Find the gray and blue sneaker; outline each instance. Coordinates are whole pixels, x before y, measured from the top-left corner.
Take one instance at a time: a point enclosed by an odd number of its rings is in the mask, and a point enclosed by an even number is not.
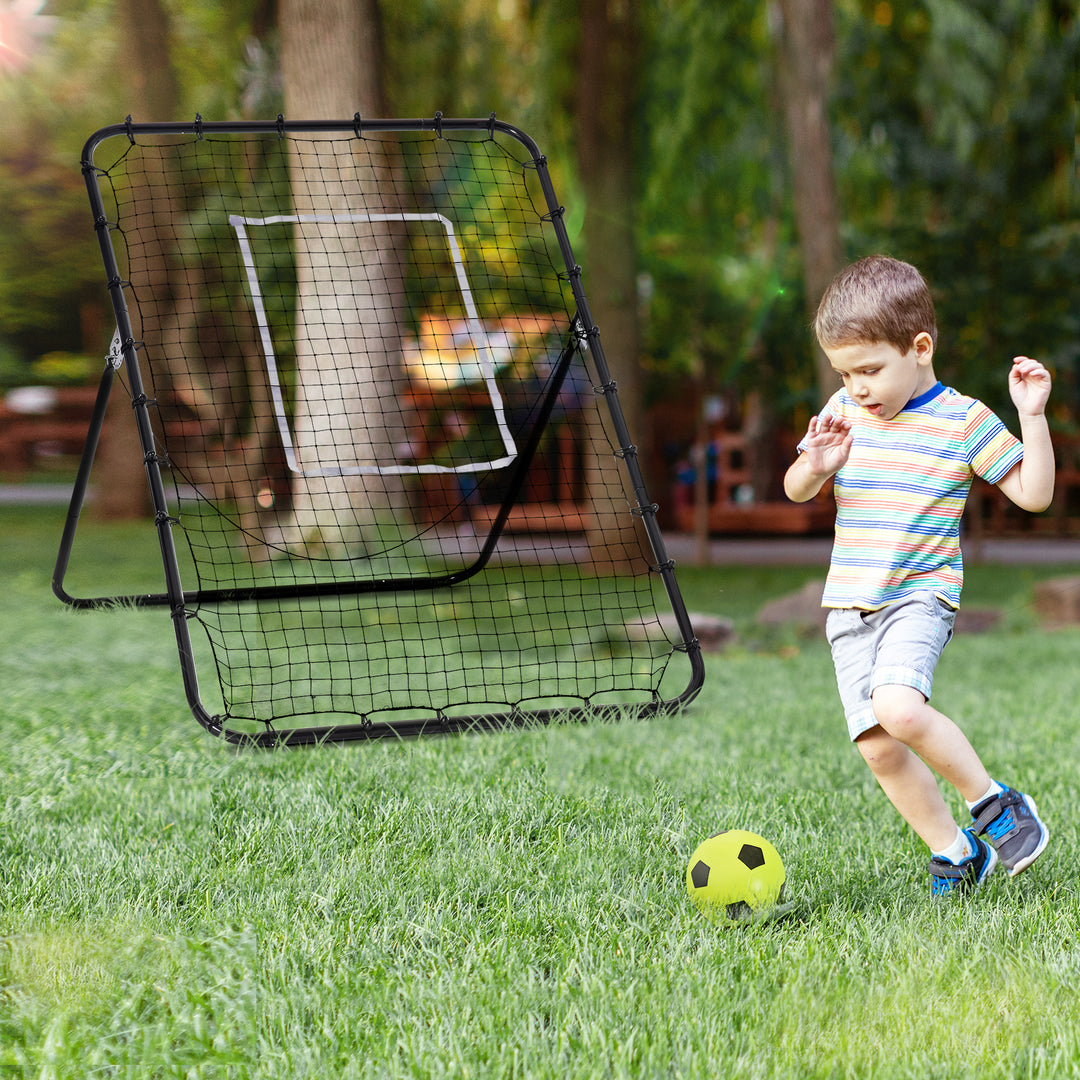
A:
[[[998,864],[998,854],[990,844],[976,836],[972,829],[964,829],[973,850],[971,854],[956,864],[940,856],[933,856],[930,861],[931,893],[934,898],[948,894],[967,895],[983,884]]]
[[[987,799],[972,808],[973,823],[972,830],[978,836],[985,836],[993,845],[1002,863],[1012,877],[1028,868],[1044,850],[1049,838],[1049,830],[1038,815],[1036,804],[1030,796],[1004,786],[1002,792]]]

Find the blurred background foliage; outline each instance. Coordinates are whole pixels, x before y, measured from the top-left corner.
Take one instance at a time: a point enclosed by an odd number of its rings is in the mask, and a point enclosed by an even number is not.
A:
[[[1075,431],[1080,403],[1080,223],[1077,209],[1076,86],[1080,23],[1073,0],[834,0],[829,117],[843,257],[883,251],[916,263],[933,284],[941,328],[938,375],[1007,413],[1006,364],[1017,352],[1039,356],[1056,371],[1054,426]],[[747,394],[765,394],[779,426],[798,430],[821,398],[815,371],[800,247],[792,206],[793,178],[800,165],[787,151],[778,89],[777,26],[782,4],[748,0],[639,0],[632,130],[638,299],[645,404],[692,385],[728,396],[737,410]],[[103,357],[112,333],[79,163],[82,144],[94,130],[132,114],[135,120],[271,119],[282,109],[273,0],[151,0],[168,14],[170,56],[184,107],[183,116],[147,116],[124,79],[115,0],[0,0],[0,190],[0,379],[9,384],[41,373],[40,357],[56,352]],[[531,133],[548,156],[579,259],[587,269],[603,258],[580,231],[586,208],[576,162],[575,102],[583,65],[605,42],[579,40],[581,0],[381,0],[385,96],[395,116],[486,115],[491,112]]]

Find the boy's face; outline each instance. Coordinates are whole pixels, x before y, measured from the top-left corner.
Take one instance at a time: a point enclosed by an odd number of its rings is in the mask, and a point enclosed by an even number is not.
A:
[[[905,354],[889,343],[858,343],[824,348],[826,355],[855,403],[880,419],[892,419],[913,399],[934,386],[936,379],[932,366],[933,341],[928,333],[920,333]]]

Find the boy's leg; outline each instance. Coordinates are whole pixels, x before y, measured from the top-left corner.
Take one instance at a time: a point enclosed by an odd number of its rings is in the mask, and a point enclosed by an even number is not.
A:
[[[939,814],[945,806],[929,769],[954,785],[970,806],[991,788],[991,780],[974,749],[955,723],[927,703],[921,693],[907,686],[888,684],[874,690],[872,701],[878,729],[920,764],[934,788],[935,802],[915,768],[893,749],[892,755],[883,748],[859,747],[886,794],[913,828],[935,851],[944,849],[929,838],[931,829],[936,837],[956,828],[950,815],[947,826]],[[1049,834],[1031,797],[1007,788],[972,807],[974,832],[992,842],[1011,876],[1029,867],[1046,847]],[[893,768],[871,762],[868,753],[878,754],[885,760],[896,758]],[[919,807],[919,798],[929,800]]]
[[[927,766],[958,790],[966,801],[974,800],[985,794],[991,783],[991,778],[966,736],[952,720],[929,705],[921,692],[909,686],[890,684],[877,687],[873,692],[872,701],[875,717],[883,730],[918,755]]]
[[[856,741],[856,745],[886,795],[903,818],[932,851],[939,851],[948,847],[956,837],[957,825],[941,793],[934,775],[918,755],[879,725],[861,734]]]
[[[872,613],[840,608],[829,613],[827,630],[849,732],[887,796],[906,821],[934,853],[948,852],[958,839],[958,827],[940,791],[931,766],[952,783],[960,782],[966,792],[982,780],[983,784],[970,798],[980,797],[991,783],[969,743],[953,723],[926,705],[938,659],[952,632],[953,614],[931,594],[919,594],[904,602]],[[895,732],[882,724],[878,706],[889,723],[895,722]],[[905,742],[909,739],[917,744],[914,749]]]

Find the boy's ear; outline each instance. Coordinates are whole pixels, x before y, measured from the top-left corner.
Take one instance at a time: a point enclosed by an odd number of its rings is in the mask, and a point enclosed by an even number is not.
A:
[[[917,363],[925,365],[931,363],[933,358],[934,350],[934,344],[932,336],[927,332],[921,332],[914,338],[913,347],[916,353]]]

